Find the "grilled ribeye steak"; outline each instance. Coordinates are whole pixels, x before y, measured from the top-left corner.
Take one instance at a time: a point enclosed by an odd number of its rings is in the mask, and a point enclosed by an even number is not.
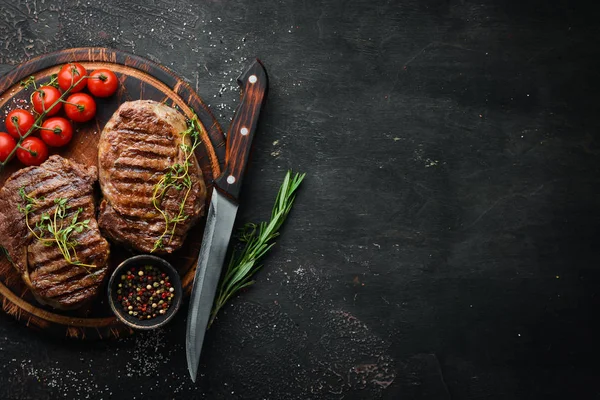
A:
[[[185,117],[175,110],[163,104],[148,99],[123,103],[104,127],[99,142],[99,180],[104,198],[100,206],[99,224],[104,234],[113,240],[144,252],[170,253],[181,247],[188,231],[203,213],[206,199],[206,188],[198,162],[193,152],[188,151],[189,158],[182,147],[192,145],[191,136],[182,134],[188,129]],[[167,174],[171,178],[178,174],[173,171],[175,165],[183,166],[187,162],[188,187],[183,186],[183,181],[176,181],[169,185],[164,185]],[[179,215],[179,220],[174,222]]]
[[[109,255],[109,244],[100,234],[95,215],[93,185],[97,178],[97,168],[84,166],[55,155],[41,165],[21,169],[9,177],[0,192],[0,243],[6,250],[13,264],[39,302],[61,309],[71,309],[81,306],[96,295],[107,273],[107,263]],[[64,234],[65,241],[58,241],[47,228],[50,224],[53,232]],[[67,247],[69,262],[60,247],[59,242],[71,247]],[[68,234],[65,230],[71,226],[76,226]],[[58,219],[54,223],[55,213]]]

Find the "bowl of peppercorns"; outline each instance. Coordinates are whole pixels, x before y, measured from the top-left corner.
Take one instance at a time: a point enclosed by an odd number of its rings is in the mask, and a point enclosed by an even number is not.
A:
[[[108,286],[108,295],[111,308],[119,320],[132,328],[146,330],[154,329],[164,325],[173,318],[181,303],[183,289],[178,272],[171,264],[161,258],[150,255],[139,255],[127,259],[116,268],[111,277]]]

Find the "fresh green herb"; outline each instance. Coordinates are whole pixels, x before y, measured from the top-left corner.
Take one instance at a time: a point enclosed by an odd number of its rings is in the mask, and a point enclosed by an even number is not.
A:
[[[36,86],[35,85],[35,77],[33,76],[29,76],[27,79],[23,80],[20,82],[20,86],[27,88],[32,85]]]
[[[85,229],[89,229],[89,219],[79,221],[79,218],[84,209],[78,208],[69,219],[66,218],[69,210],[68,199],[62,198],[58,198],[54,200],[55,207],[53,211],[42,213],[34,229],[30,224],[29,217],[32,212],[36,210],[43,198],[36,199],[27,194],[22,186],[19,190],[19,194],[25,205],[18,204],[18,210],[25,215],[25,219],[26,225],[33,236],[47,246],[57,245],[64,258],[68,263],[86,268],[93,268],[97,266],[83,263],[78,259],[76,248],[78,242],[72,238],[73,233],[81,233]]]
[[[246,224],[242,230],[239,240],[245,245],[239,254],[233,253],[225,274],[220,284],[218,293],[211,313],[210,326],[213,322],[221,308],[239,291],[255,283],[251,278],[262,266],[256,263],[275,245],[274,239],[280,234],[279,230],[291,210],[295,197],[295,193],[306,174],[296,174],[292,176],[292,172],[288,171],[278,193],[272,212],[270,220],[257,225],[252,223]]]
[[[183,153],[183,162],[173,164],[154,186],[152,198],[152,203],[155,208],[162,216],[165,222],[165,228],[160,237],[157,239],[151,252],[164,248],[165,244],[165,237],[169,234],[168,244],[172,239],[178,224],[185,221],[188,217],[185,211],[185,205],[192,188],[192,181],[189,173],[189,169],[192,165],[194,152],[200,144],[200,133],[203,132],[203,127],[199,122],[196,115],[189,121],[188,129],[180,133],[182,140],[180,147]],[[182,196],[176,215],[169,215],[166,209],[161,206],[165,195],[171,188],[180,191],[185,190],[185,194]],[[191,145],[187,144],[189,138]]]
[[[51,80],[45,85],[48,86],[52,86],[58,89],[59,88],[58,79],[58,74],[52,74],[51,76]],[[72,83],[71,86],[74,86]],[[78,70],[77,73],[78,74],[79,74]],[[75,68],[74,68],[75,70],[77,69]]]

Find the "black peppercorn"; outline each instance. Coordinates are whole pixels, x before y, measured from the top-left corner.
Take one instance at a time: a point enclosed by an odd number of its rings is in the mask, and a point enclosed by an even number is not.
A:
[[[148,320],[165,314],[171,305],[174,295],[174,289],[169,282],[169,278],[165,273],[161,273],[157,268],[151,265],[147,265],[137,270],[133,267],[121,275],[120,280],[118,293],[120,296],[119,303],[126,313],[140,320],[144,319]]]

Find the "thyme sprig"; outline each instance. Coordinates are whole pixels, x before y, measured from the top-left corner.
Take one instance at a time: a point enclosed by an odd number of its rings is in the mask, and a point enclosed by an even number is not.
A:
[[[219,288],[212,310],[209,326],[212,324],[218,313],[229,300],[239,291],[255,283],[251,278],[262,266],[257,263],[275,244],[274,239],[280,235],[279,230],[292,208],[295,198],[295,193],[306,174],[292,174],[292,171],[288,171],[276,197],[270,220],[259,224],[249,223],[242,228],[239,240],[244,244],[242,251],[237,254],[233,253]]]
[[[85,229],[89,229],[89,218],[80,222],[79,218],[84,209],[78,208],[75,212],[72,217],[66,218],[67,214],[71,207],[67,204],[69,199],[61,198],[53,199],[56,206],[53,211],[42,213],[34,229],[30,224],[29,215],[39,207],[40,201],[44,201],[43,197],[38,199],[31,196],[26,193],[22,186],[19,190],[19,194],[25,205],[18,204],[18,210],[25,215],[26,226],[35,238],[40,241],[46,246],[56,245],[66,261],[70,264],[80,266],[86,268],[95,268],[95,265],[82,263],[78,258],[76,250],[78,243],[72,236],[75,233],[81,233]]]
[[[185,205],[190,193],[192,189],[192,181],[188,170],[192,166],[194,153],[196,149],[200,144],[200,134],[204,128],[199,122],[195,113],[193,117],[189,122],[187,129],[180,133],[182,140],[180,147],[183,153],[183,161],[175,163],[168,168],[166,173],[161,178],[154,186],[152,198],[152,203],[154,207],[162,216],[165,222],[165,228],[160,237],[156,240],[153,248],[151,252],[164,248],[165,244],[165,236],[170,235],[167,244],[171,242],[178,224],[184,222],[190,216],[185,213]],[[172,187],[178,191],[185,190],[185,193],[181,200],[176,215],[169,215],[166,209],[161,206],[165,195]],[[191,145],[186,144],[189,137]]]

